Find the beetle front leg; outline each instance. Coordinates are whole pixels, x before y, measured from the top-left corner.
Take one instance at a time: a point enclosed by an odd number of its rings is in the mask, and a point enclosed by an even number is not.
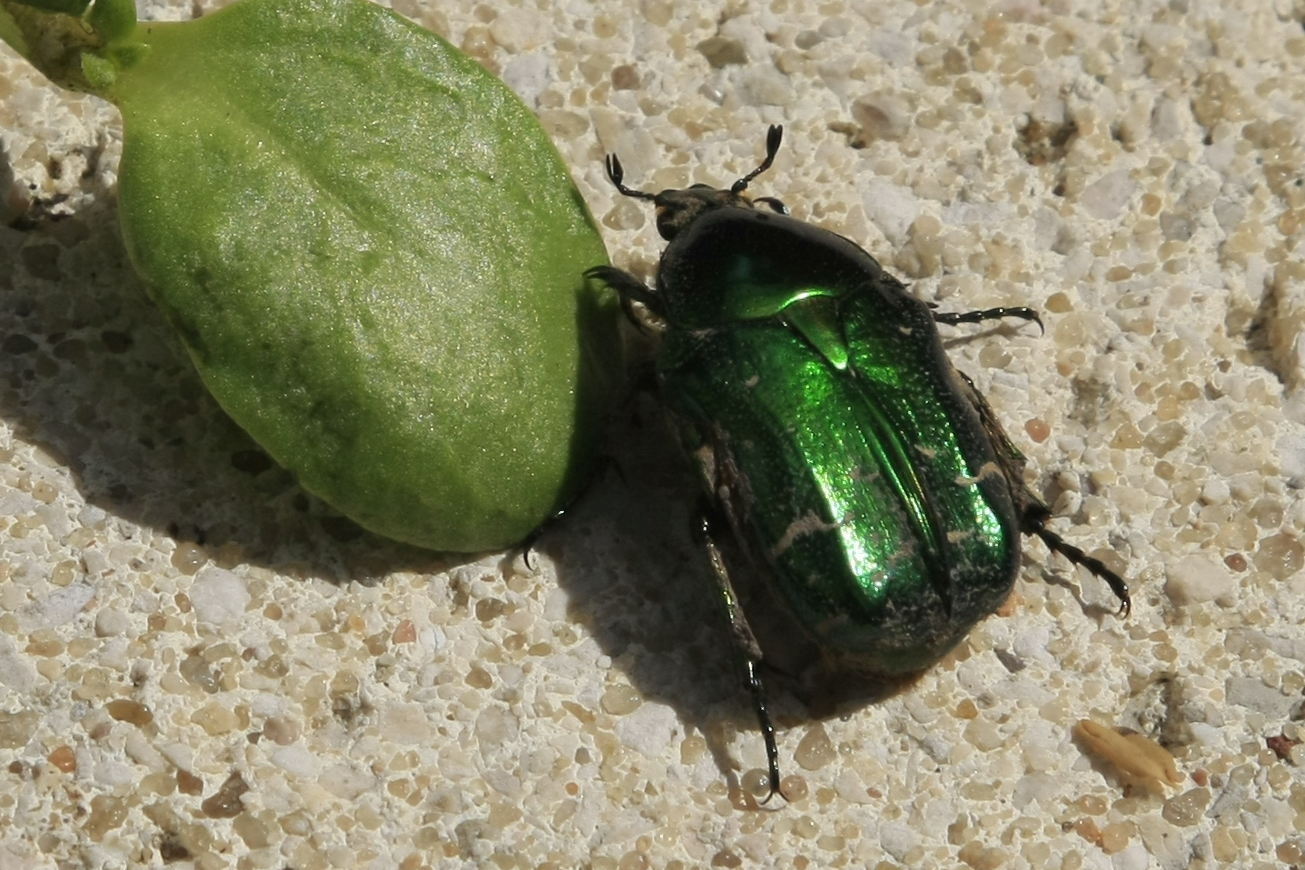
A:
[[[660,298],[650,288],[637,278],[629,273],[612,266],[599,266],[588,269],[584,274],[586,278],[600,281],[618,293],[627,316],[632,322],[639,324],[639,319],[632,312],[629,306],[630,302],[637,302],[645,307],[655,315],[664,318],[664,311]]]
[[[744,685],[750,694],[766,748],[768,775],[768,794],[759,802],[764,804],[781,792],[776,732],[768,710],[766,694],[760,671],[762,652],[753,632],[746,619],[732,585],[722,553],[714,538],[711,512],[709,508],[703,510],[696,531],[707,553],[712,572],[720,592],[734,645],[743,654]]]
[[[1037,311],[1024,305],[1017,307],[1001,307],[965,312],[950,313],[933,311],[932,316],[936,322],[951,325],[957,325],[963,323],[977,323],[989,320],[995,320],[1007,317],[1014,317],[1037,323],[1045,333],[1045,328]]]

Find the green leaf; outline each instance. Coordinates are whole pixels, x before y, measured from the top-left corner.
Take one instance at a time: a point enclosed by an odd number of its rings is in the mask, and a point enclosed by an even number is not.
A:
[[[84,51],[97,49],[102,43],[97,35],[79,16],[86,4],[82,2],[67,5],[72,14],[57,9],[52,11],[14,0],[0,0],[0,38],[21,54],[51,80],[66,87],[84,90],[88,87],[83,77],[81,59]]]
[[[125,39],[136,27],[136,10],[134,0],[94,0],[94,4],[86,16],[87,22],[105,44],[111,44]]]
[[[59,13],[75,17],[82,16],[90,4],[90,0],[12,0],[15,4],[46,12]]]
[[[148,47],[104,90],[125,116],[120,179],[121,222],[131,257],[160,307],[180,332],[205,383],[230,415],[310,490],[374,532],[435,549],[468,552],[514,544],[570,500],[590,474],[603,419],[621,372],[614,299],[583,283],[583,270],[608,261],[597,230],[556,151],[529,110],[499,80],[436,36],[365,0],[246,0],[213,15],[187,23],[140,23],[132,38]]]
[[[31,49],[21,27],[15,18],[7,9],[0,7],[0,40],[8,45],[23,57],[30,57]]]
[[[123,42],[134,28],[136,20],[135,0],[97,0],[87,13],[88,0],[0,0],[0,39],[24,56],[53,81],[68,87],[95,91],[103,89],[115,78],[118,61],[107,67],[97,52],[106,45]]]

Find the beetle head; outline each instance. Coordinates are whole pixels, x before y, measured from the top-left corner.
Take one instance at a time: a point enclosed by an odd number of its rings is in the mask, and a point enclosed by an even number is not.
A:
[[[626,187],[623,182],[623,167],[615,154],[609,154],[605,160],[608,177],[621,194],[635,198],[651,200],[655,206],[658,231],[665,240],[671,241],[685,228],[706,212],[721,208],[735,207],[752,209],[761,202],[780,214],[787,214],[788,210],[780,200],[769,197],[760,197],[754,200],[741,195],[750,182],[771,166],[782,140],[782,126],[772,125],[768,130],[766,156],[758,167],[737,181],[728,189],[715,189],[705,184],[696,184],[684,189],[668,189],[655,194]]]

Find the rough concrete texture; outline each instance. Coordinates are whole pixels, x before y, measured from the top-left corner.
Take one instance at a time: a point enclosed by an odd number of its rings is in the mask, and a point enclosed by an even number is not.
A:
[[[1014,598],[942,663],[895,697],[818,720],[778,683],[771,690],[789,796],[758,810],[744,792],[765,754],[690,526],[696,494],[649,398],[634,399],[615,429],[616,465],[535,550],[458,563],[366,535],[299,489],[211,401],[127,264],[116,225],[115,184],[122,133],[115,109],[51,87],[8,50],[0,55],[0,465],[0,867],[485,868],[895,867],[1048,868],[1274,868],[1305,862],[1304,581],[1305,383],[1305,273],[1299,245],[1305,213],[1305,5],[1277,2],[970,2],[571,0],[518,5],[502,0],[407,1],[401,10],[476,56],[520,93],[558,143],[620,266],[650,276],[661,248],[647,204],[619,197],[603,177],[602,154],[619,152],[630,184],[649,189],[731,181],[757,164],[768,123],[786,125],[784,150],[754,190],[859,243],[943,311],[1033,305],[1047,326],[944,327],[956,366],[973,377],[1029,461],[1029,483],[1055,507],[1054,530],[1125,571],[1135,592],[1132,616],[1119,620],[1107,586],[1030,541]],[[1081,719],[1150,736],[1173,755],[1182,783],[1128,776],[1072,731]],[[214,7],[177,2],[145,8],[145,17],[185,19]]]

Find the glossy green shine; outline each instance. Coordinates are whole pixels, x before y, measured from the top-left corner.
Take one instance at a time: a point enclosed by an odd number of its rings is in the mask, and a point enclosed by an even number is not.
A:
[[[860,670],[893,673],[922,669],[939,658],[1007,597],[1019,560],[1019,523],[1008,483],[1000,473],[996,453],[966,385],[950,368],[929,310],[851,242],[779,214],[724,208],[704,215],[679,234],[662,262],[661,283],[670,324],[659,358],[659,374],[666,402],[713,490],[727,477],[730,511],[748,545],[773,566],[773,581],[787,608],[823,647]],[[753,315],[747,299],[785,299],[773,314]],[[699,314],[692,330],[674,328],[684,300]],[[716,323],[703,323],[702,310],[714,310]]]

